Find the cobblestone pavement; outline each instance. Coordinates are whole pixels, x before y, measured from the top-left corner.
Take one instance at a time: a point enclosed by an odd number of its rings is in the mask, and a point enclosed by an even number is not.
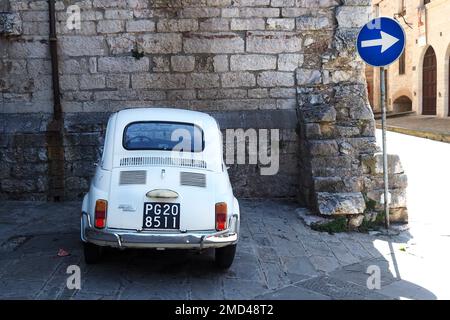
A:
[[[241,238],[235,262],[229,271],[219,271],[214,268],[212,253],[137,250],[133,251],[109,250],[102,264],[90,266],[84,264],[79,236],[79,217],[80,203],[1,202],[0,217],[0,298],[53,299],[380,299],[397,298],[398,292],[371,291],[367,289],[367,265],[381,266],[382,286],[390,286],[400,280],[389,270],[388,256],[390,251],[387,240],[376,240],[373,236],[355,233],[334,235],[315,232],[303,225],[295,212],[299,209],[295,203],[280,201],[241,200],[242,214]],[[82,271],[82,290],[70,290],[66,289],[67,267],[74,264],[79,265]],[[60,247],[69,252],[71,256],[57,257]],[[385,252],[374,245],[374,241],[380,241],[384,245]],[[424,290],[425,297],[433,298],[432,294]]]

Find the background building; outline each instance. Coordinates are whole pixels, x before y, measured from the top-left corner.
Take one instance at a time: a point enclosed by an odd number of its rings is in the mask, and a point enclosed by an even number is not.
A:
[[[406,48],[403,56],[396,62],[387,68],[386,76],[387,98],[387,106],[389,111],[394,112],[415,111],[418,115],[435,115],[441,117],[449,117],[450,65],[450,31],[449,27],[450,7],[450,0],[373,0],[374,16],[381,16],[396,17],[405,29],[406,35]],[[380,111],[380,71],[376,68],[369,67],[366,71],[368,83],[369,99],[375,112]]]

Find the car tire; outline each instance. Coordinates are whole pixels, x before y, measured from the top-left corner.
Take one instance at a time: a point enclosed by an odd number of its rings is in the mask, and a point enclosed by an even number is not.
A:
[[[236,251],[236,244],[232,245],[221,248],[216,248],[215,251],[215,263],[218,268],[222,269],[226,269],[230,268],[234,260],[235,255]]]
[[[85,243],[83,244],[84,248],[84,257],[86,264],[94,264],[98,263],[101,259],[102,255],[102,248],[99,246],[95,245],[91,243]]]

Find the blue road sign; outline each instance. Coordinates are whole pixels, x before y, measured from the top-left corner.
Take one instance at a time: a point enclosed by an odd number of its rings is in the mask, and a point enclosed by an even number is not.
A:
[[[381,17],[372,20],[362,28],[358,36],[357,43],[358,52],[361,58],[368,64],[377,67],[388,66],[397,60],[402,54],[405,48],[405,33],[403,27],[394,19],[385,17]]]

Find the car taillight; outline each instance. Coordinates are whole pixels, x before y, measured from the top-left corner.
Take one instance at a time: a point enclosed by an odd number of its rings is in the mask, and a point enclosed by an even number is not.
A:
[[[95,220],[94,224],[96,228],[101,229],[105,228],[106,226],[107,207],[108,205],[106,200],[98,200],[96,201],[95,210],[95,215],[94,220]]]
[[[215,206],[216,224],[216,230],[218,231],[222,231],[226,229],[227,227],[227,204],[223,202],[219,203],[218,202]]]

